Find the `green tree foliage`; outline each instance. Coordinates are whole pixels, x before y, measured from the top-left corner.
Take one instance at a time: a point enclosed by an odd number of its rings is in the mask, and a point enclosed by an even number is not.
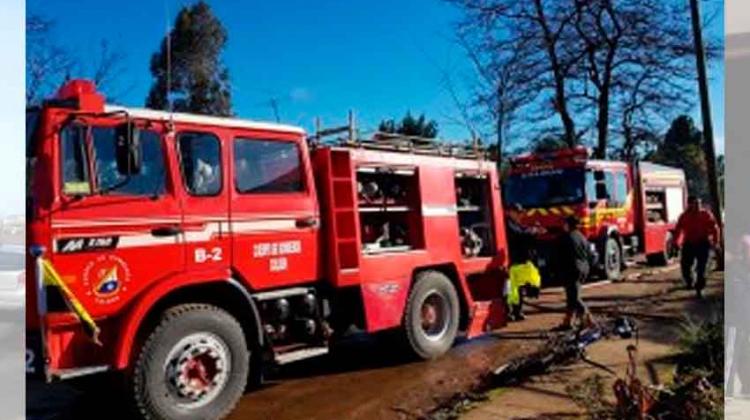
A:
[[[534,153],[541,153],[550,152],[567,148],[569,147],[563,135],[547,134],[549,135],[544,135],[532,141],[532,149]]]
[[[378,131],[386,133],[393,133],[428,138],[435,138],[438,133],[438,125],[436,121],[432,120],[427,121],[423,114],[416,118],[412,116],[411,112],[407,112],[401,121],[397,123],[393,119],[384,120],[379,124]]]
[[[146,101],[146,107],[165,110],[169,108],[168,95],[173,99],[173,110],[203,114],[223,116],[232,116],[229,74],[221,59],[221,53],[228,39],[227,33],[219,19],[215,16],[206,2],[200,1],[193,5],[183,7],[177,15],[173,28],[169,34],[169,45],[166,37],[162,40],[160,48],[151,58],[150,69],[154,80]],[[171,68],[171,79],[167,75],[168,60]]]
[[[694,124],[692,118],[686,115],[681,115],[673,121],[662,142],[653,154],[649,156],[649,160],[671,166],[682,168],[685,172],[687,178],[689,193],[701,197],[705,200],[709,199],[707,179],[707,171],[705,157],[703,150],[703,134]]]

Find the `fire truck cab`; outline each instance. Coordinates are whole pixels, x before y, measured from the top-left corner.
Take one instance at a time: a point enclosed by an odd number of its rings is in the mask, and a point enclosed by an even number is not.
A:
[[[619,279],[627,261],[644,254],[651,264],[666,264],[675,256],[676,250],[672,233],[676,223],[686,204],[687,192],[685,177],[683,170],[647,162],[625,162],[589,159],[589,151],[583,147],[543,153],[531,153],[513,158],[503,184],[504,200],[507,216],[526,228],[537,228],[537,248],[539,260],[546,282],[554,281],[554,242],[561,229],[565,217],[574,216],[580,219],[582,232],[592,244],[596,259],[593,272],[610,279]]]
[[[496,164],[480,156],[442,149],[414,147],[415,141],[346,141],[328,145],[307,139],[301,128],[252,121],[108,106],[90,82],[75,79],[62,87],[56,98],[27,113],[28,203],[27,242],[35,251],[27,256],[27,372],[56,380],[105,371],[122,371],[127,377],[134,405],[146,418],[220,418],[230,413],[249,381],[259,381],[263,361],[282,364],[327,353],[330,343],[352,329],[369,333],[398,328],[407,347],[421,358],[436,358],[450,348],[460,329],[470,338],[505,324],[503,292],[508,254]],[[40,261],[49,261],[67,288],[98,325],[100,345],[95,344],[59,288],[44,282]]]

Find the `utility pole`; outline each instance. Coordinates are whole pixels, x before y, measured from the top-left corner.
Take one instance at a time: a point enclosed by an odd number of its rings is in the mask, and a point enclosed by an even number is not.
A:
[[[723,222],[720,196],[716,166],[716,155],[714,145],[713,127],[712,123],[707,75],[705,55],[705,48],[702,35],[702,23],[699,0],[690,0],[691,15],[695,49],[701,107],[702,120],[704,140],[704,151],[706,158],[709,186],[709,190],[711,197],[713,212],[718,221],[720,234],[723,241]],[[717,260],[721,268],[723,268],[723,256],[717,256]]]
[[[504,140],[505,115],[503,103],[502,85],[498,82],[497,93],[497,119],[496,123],[497,127],[497,162],[498,170],[501,171],[502,167]]]
[[[269,104],[274,112],[274,116],[276,120],[276,122],[280,122],[279,106],[279,102],[277,98],[273,97],[269,100]]]

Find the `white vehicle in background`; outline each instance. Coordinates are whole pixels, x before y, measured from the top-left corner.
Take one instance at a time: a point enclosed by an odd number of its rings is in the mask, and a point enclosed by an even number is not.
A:
[[[14,308],[22,306],[24,302],[25,290],[25,257],[23,245],[0,243],[0,310],[7,308]]]
[[[24,247],[24,221],[22,216],[10,216],[3,218],[0,230],[0,309],[9,308],[14,308],[23,305],[26,288],[25,284],[26,270]]]

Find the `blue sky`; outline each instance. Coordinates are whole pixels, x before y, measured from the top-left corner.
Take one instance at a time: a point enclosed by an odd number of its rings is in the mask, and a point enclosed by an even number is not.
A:
[[[462,82],[472,72],[460,48],[452,42],[453,25],[460,17],[459,10],[441,0],[381,1],[235,1],[210,1],[211,6],[229,31],[229,40],[224,57],[232,77],[234,110],[239,117],[272,121],[274,116],[269,100],[278,99],[281,120],[311,129],[314,117],[321,117],[324,125],[343,124],[349,109],[354,109],[363,128],[372,128],[383,118],[401,117],[408,109],[438,120],[442,137],[453,139],[468,138],[467,130],[451,121],[458,113],[442,82],[446,71],[453,78],[460,94],[466,94],[468,84]],[[191,2],[178,0],[145,1],[141,0],[113,3],[98,0],[54,1],[29,0],[28,8],[56,20],[55,39],[81,57],[93,56],[103,35],[128,54],[125,64],[126,74],[118,80],[120,87],[133,87],[118,100],[126,105],[141,106],[151,83],[148,61],[180,7]],[[712,67],[713,80],[711,84],[715,130],[723,148],[723,65]],[[723,19],[718,19],[710,30],[723,34]]]
[[[0,103],[0,130],[5,140],[2,146],[3,151],[0,155],[0,165],[3,169],[4,175],[0,180],[0,197],[4,197],[0,206],[0,216],[15,214],[23,214],[25,203],[25,184],[22,180],[25,169],[24,156],[25,142],[19,140],[24,138],[25,122],[24,114],[25,104],[23,76],[25,67],[24,30],[24,2],[13,2],[2,5],[0,16],[0,38],[3,42],[0,46],[3,58],[3,64],[0,68],[0,95],[3,99]],[[10,141],[16,138],[20,141]]]

